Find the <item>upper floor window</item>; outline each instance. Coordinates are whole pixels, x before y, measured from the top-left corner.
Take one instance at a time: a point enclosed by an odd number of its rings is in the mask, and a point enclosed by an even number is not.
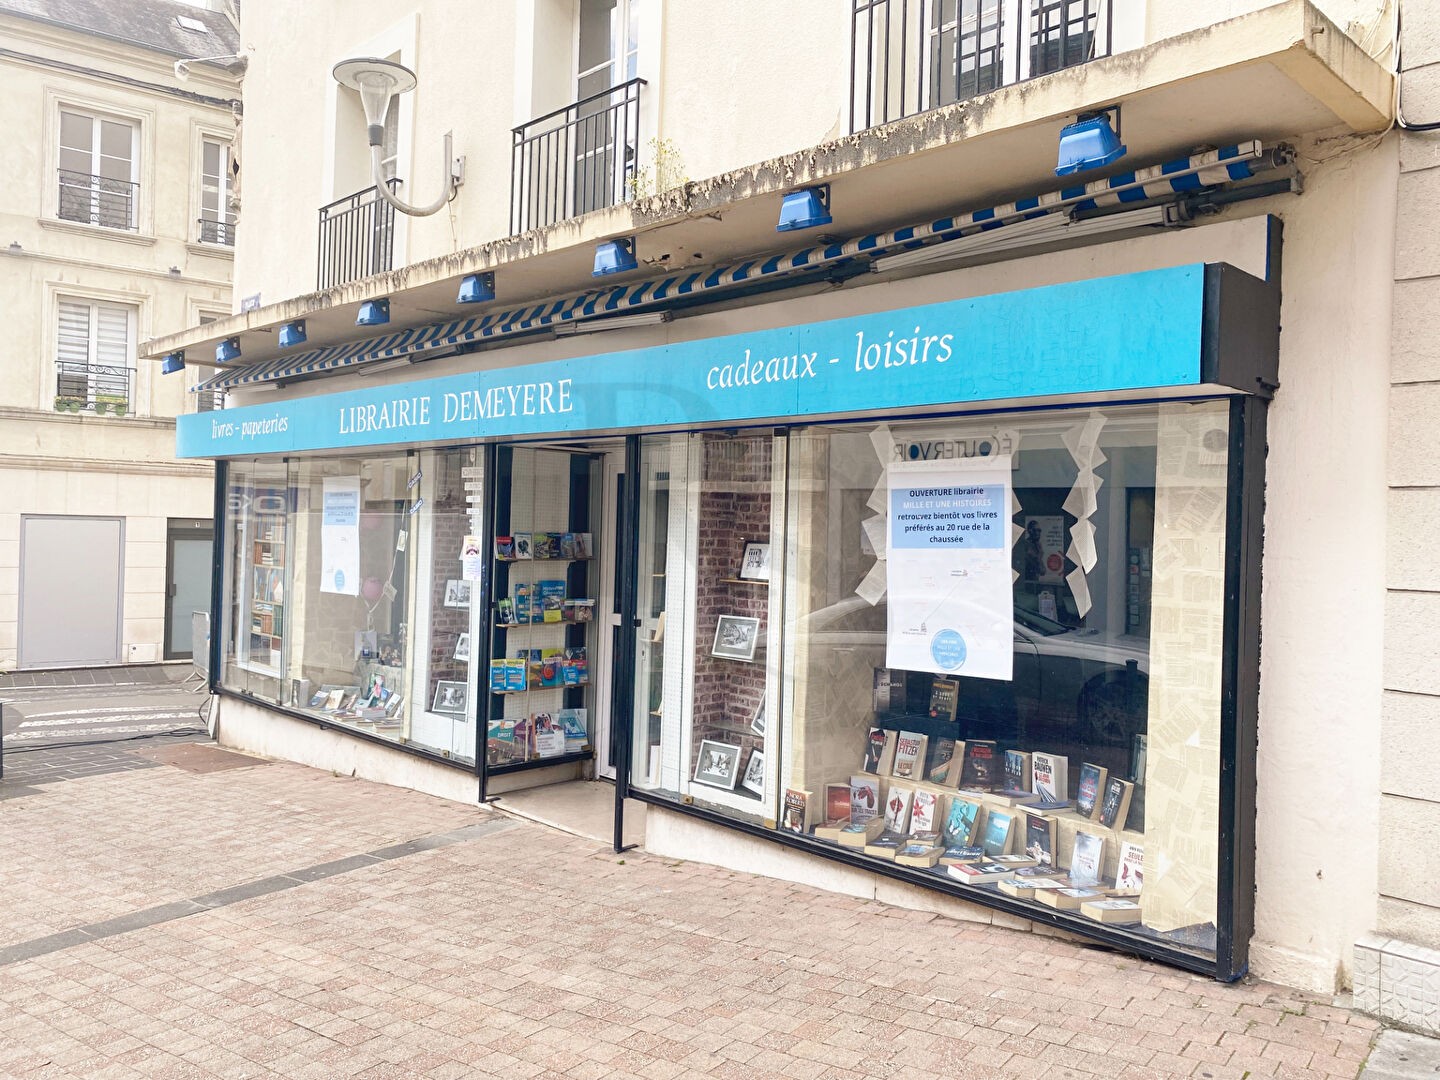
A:
[[[230,146],[227,142],[207,137],[202,140],[201,167],[199,238],[201,242],[233,246],[235,241],[235,215],[231,208],[232,183]]]
[[[133,400],[136,309],[131,305],[63,297],[58,303],[56,380],[55,408],[75,412],[85,409],[122,415],[130,409]]]
[[[125,120],[64,109],[60,111],[58,215],[61,219],[116,229],[135,230],[138,226],[138,207],[139,128],[135,123]]]

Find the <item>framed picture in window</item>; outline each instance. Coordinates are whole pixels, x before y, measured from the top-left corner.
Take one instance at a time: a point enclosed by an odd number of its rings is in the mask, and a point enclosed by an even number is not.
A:
[[[771,559],[769,542],[753,541],[745,541],[742,546],[740,564],[736,577],[741,580],[766,582],[770,580]]]
[[[699,748],[693,781],[732,791],[740,777],[739,763],[742,750],[741,746],[709,740],[702,740]]]
[[[746,662],[753,662],[758,643],[759,618],[725,614],[719,616],[712,651],[712,656]]]
[[[440,680],[437,685],[431,712],[455,715],[465,715],[468,703],[468,688],[466,683],[461,681]]]

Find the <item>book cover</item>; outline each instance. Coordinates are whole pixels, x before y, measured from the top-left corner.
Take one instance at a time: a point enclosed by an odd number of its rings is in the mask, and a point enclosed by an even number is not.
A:
[[[873,710],[878,717],[905,710],[905,681],[904,672],[887,668],[873,668]]]
[[[961,762],[956,753],[963,755],[963,744],[951,738],[939,737],[932,740],[928,748],[924,779],[933,784],[948,787],[954,787],[958,781]]]
[[[918,787],[913,794],[909,832],[915,834],[934,833],[939,830],[936,821],[939,811],[939,797],[932,791]]]
[[[971,800],[956,796],[950,798],[949,804],[942,831],[947,846],[961,846],[973,844],[980,818],[980,804]]]
[[[951,723],[955,720],[958,704],[958,681],[947,677],[940,676],[933,678],[929,707],[930,719]]]
[[[562,648],[546,648],[541,651],[540,661],[536,664],[539,685],[544,688],[551,688],[563,685],[562,666],[564,658]]]
[[[568,598],[563,601],[562,616],[562,621],[581,623],[593,622],[595,602],[593,598]]]
[[[532,544],[532,535],[528,532],[518,532],[512,534],[513,548],[513,558],[517,560],[528,560],[533,557]]]
[[[985,860],[985,855],[982,847],[974,845],[952,845],[944,848],[939,859],[939,864],[948,866],[964,864],[977,863]]]
[[[850,809],[849,816],[852,824],[866,823],[882,815],[879,778],[872,775],[858,774],[851,777],[850,786]]]
[[[895,754],[896,732],[872,726],[868,732],[862,766],[862,771],[879,775],[889,775]]]
[[[500,692],[506,690],[506,660],[502,658],[495,658],[490,661],[490,670],[489,687],[491,691]]]
[[[851,792],[850,785],[846,783],[826,783],[825,788],[824,820],[828,824],[833,822],[849,820],[851,801]]]
[[[1036,860],[1025,854],[1000,854],[990,857],[990,861],[1017,871],[1033,868],[1036,864]],[[1018,823],[1014,827],[1018,829]]]
[[[885,807],[885,826],[887,831],[902,834],[908,833],[911,813],[911,806],[914,789],[905,785],[894,784],[890,786],[886,796]]]
[[[508,597],[504,597],[497,600],[497,622],[503,625],[507,625],[516,623],[514,601]]]
[[[574,532],[575,542],[575,559],[588,559],[593,557],[593,538],[591,532]]]
[[[1038,867],[1053,867],[1056,862],[1055,855],[1056,823],[1054,818],[1031,814],[1025,814],[1025,854],[1035,860]]]
[[[539,560],[560,559],[560,544],[558,535],[551,532],[534,532],[533,537],[533,558]]]
[[[1007,794],[1032,793],[1032,775],[1031,756],[1029,752],[1012,749],[1003,751],[1003,792]]]
[[[1116,890],[1123,893],[1138,895],[1143,889],[1143,847],[1129,842],[1121,842],[1116,882]]]
[[[1017,871],[1013,878],[998,882],[997,887],[1001,893],[1020,899],[1034,899],[1037,892],[1063,888],[1064,884],[1052,878],[1040,877],[1023,877],[1025,871]]]
[[[893,860],[902,846],[906,843],[906,836],[885,833],[865,844],[863,849],[865,854],[884,859]]]
[[[496,536],[495,540],[495,557],[497,561],[513,561],[515,557],[515,548],[513,536]]]
[[[884,820],[882,816],[876,816],[864,821],[851,821],[840,828],[837,839],[840,845],[850,847],[864,847],[883,832]]]
[[[513,621],[518,624],[524,624],[532,621],[532,594],[530,585],[522,582],[515,585],[514,589],[513,610],[514,614]]]
[[[897,849],[895,860],[898,864],[922,867],[926,868],[934,866],[940,857],[941,849],[923,841],[912,841]]]
[[[1013,876],[1013,870],[989,861],[973,864],[955,864],[947,867],[947,874],[957,880],[970,884],[977,884],[1003,880]]]
[[[532,621],[561,622],[563,618],[563,609],[566,591],[566,582],[562,580],[542,580],[537,583],[536,592],[539,602],[540,619],[536,620],[532,612]]]
[[[992,810],[987,815],[983,831],[982,845],[987,855],[992,856],[1008,854],[1010,846],[1014,819],[1013,815],[997,810]]]
[[[1070,881],[1077,886],[1093,886],[1099,884],[1103,867],[1104,839],[1096,834],[1079,831],[1075,837],[1069,873]]]
[[[583,743],[589,740],[587,710],[583,708],[567,708],[558,710],[556,714],[556,720],[565,734],[567,742]]]
[[[1032,753],[1032,791],[1047,804],[1068,805],[1069,794],[1068,781],[1068,759],[1063,756],[1037,751]]]
[[[1078,777],[1075,804],[1076,813],[1088,819],[1094,819],[1101,804],[1101,793],[1107,789],[1108,769],[1102,766],[1087,762],[1082,764]]]
[[[560,535],[559,545],[560,549],[560,557],[564,559],[572,559],[576,557],[577,546],[576,541],[576,534],[572,532],[565,532]]]
[[[918,779],[923,766],[928,738],[923,734],[902,731],[897,736],[895,754],[891,772],[897,778],[909,780]]]
[[[1033,894],[1033,899],[1042,904],[1062,910],[1078,910],[1084,902],[1106,899],[1107,895],[1104,890],[1090,887],[1076,887],[1072,886],[1057,889],[1039,890]]]
[[[1109,828],[1123,828],[1126,824],[1135,784],[1117,777],[1111,777],[1105,785],[1105,794],[1100,810],[1099,821],[1102,826]]]
[[[998,786],[998,764],[996,758],[996,743],[992,740],[969,740],[965,742],[964,758],[959,787],[969,790],[988,791]]]
[[[805,833],[810,829],[813,803],[811,792],[807,790],[786,788],[784,795],[780,828],[800,835]]]
[[[1129,925],[1139,923],[1142,917],[1142,910],[1139,903],[1130,899],[1114,899],[1102,898],[1087,900],[1081,903],[1079,909],[1082,915],[1103,923],[1121,925]]]
[[[505,691],[522,691],[528,689],[528,660],[522,656],[504,659],[505,671]]]

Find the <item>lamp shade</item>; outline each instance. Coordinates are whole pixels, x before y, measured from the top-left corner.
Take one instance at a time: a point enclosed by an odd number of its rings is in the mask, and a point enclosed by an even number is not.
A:
[[[495,281],[493,272],[487,272],[468,275],[462,280],[457,297],[457,302],[464,304],[485,302],[495,299]]]
[[[637,269],[634,237],[624,237],[615,240],[603,242],[597,245],[592,276],[604,276]]]
[[[1058,162],[1055,173],[1062,176],[1108,165],[1124,155],[1128,151],[1111,125],[1109,116],[1104,113],[1082,115],[1077,121],[1064,127],[1059,137]]]
[[[390,320],[390,305],[388,297],[374,300],[367,300],[362,305],[356,320],[356,326],[371,326],[387,324]]]
[[[279,331],[278,344],[280,348],[289,348],[302,344],[307,340],[305,320],[297,320],[283,325]]]
[[[162,374],[167,375],[185,369],[184,351],[178,351],[165,356],[162,362],[161,369]]]
[[[787,193],[783,198],[776,231],[782,232],[800,230],[829,224],[833,221],[829,211],[829,189],[827,184]]]
[[[241,355],[240,343],[238,337],[233,337],[224,340],[217,346],[215,354],[216,362],[222,364],[238,359]]]

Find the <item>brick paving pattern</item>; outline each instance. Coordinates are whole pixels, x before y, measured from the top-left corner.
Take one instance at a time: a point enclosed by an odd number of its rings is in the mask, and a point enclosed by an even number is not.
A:
[[[1378,1028],[1374,1021],[1294,991],[1261,983],[1229,986],[1070,941],[959,922],[719,869],[626,853],[482,810],[282,763],[201,773],[164,766],[51,785],[26,798],[0,801],[0,829],[7,845],[0,885],[0,947],[274,876],[290,874],[293,886],[0,965],[0,1077],[170,1078],[312,1077],[707,1078],[722,1080],[978,1077],[1357,1077]],[[382,861],[356,855],[442,833],[444,846],[395,849]],[[344,859],[328,876],[295,882],[303,868]]]

